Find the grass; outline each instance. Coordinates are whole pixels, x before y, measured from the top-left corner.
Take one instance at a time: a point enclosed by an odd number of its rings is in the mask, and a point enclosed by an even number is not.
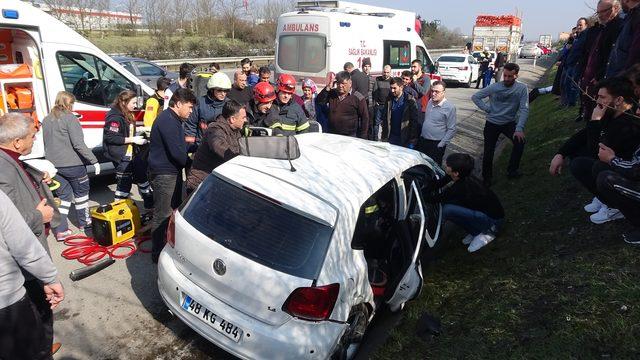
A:
[[[468,254],[457,236],[446,240],[447,249],[431,263],[424,265],[425,283],[421,296],[406,307],[402,323],[393,330],[387,341],[375,355],[375,359],[449,359],[456,358],[483,359],[524,358],[528,359],[640,358],[640,303],[640,250],[624,243],[619,236],[627,224],[620,222],[597,225],[591,224],[582,208],[592,198],[567,171],[560,177],[551,177],[548,172],[548,164],[562,142],[585,123],[574,123],[576,110],[558,110],[558,104],[551,94],[538,98],[532,105],[527,128],[527,141],[521,169],[526,176],[514,182],[506,179],[506,166],[511,147],[510,143],[499,158],[495,168],[497,182],[493,189],[502,200],[507,216],[504,232],[492,243],[475,254]],[[425,311],[438,317],[442,324],[442,335],[420,338],[415,335],[417,321]],[[545,80],[550,83],[556,73],[552,69]]]

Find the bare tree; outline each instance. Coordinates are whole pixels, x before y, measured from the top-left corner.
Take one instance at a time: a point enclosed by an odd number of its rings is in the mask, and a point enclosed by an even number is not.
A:
[[[142,1],[140,0],[127,0],[124,4],[127,14],[128,12],[130,22],[132,29],[135,29],[135,24],[134,15],[140,14],[142,7]]]
[[[52,13],[60,20],[72,26],[76,29],[86,34],[87,32],[91,30],[95,21],[93,21],[90,11],[95,9],[98,4],[98,0],[44,0],[46,5],[47,5],[52,9]],[[71,13],[72,10],[77,11],[76,15]]]
[[[249,0],[221,0],[221,6],[223,18],[225,22],[230,24],[231,28],[231,33],[232,39],[235,39],[235,28],[240,16],[243,12],[245,1]],[[246,9],[244,12],[246,13]]]
[[[218,0],[196,0],[193,8],[194,12],[195,26],[194,32],[203,35],[213,35],[215,32],[215,15],[216,15],[215,11],[218,6]]]
[[[189,6],[191,6],[190,1],[186,0],[173,0],[173,10],[172,8],[174,18],[173,19],[178,25],[178,29],[185,30],[185,21],[187,20],[187,16],[189,12]]]
[[[255,18],[259,18],[261,20],[266,23],[276,23],[280,15],[287,12],[293,11],[295,7],[295,0],[266,0],[258,7],[259,15],[256,14]]]
[[[166,9],[168,8],[169,4],[168,0],[145,0],[142,6],[142,10],[146,25],[154,34],[159,34],[165,29],[168,22],[168,15]]]

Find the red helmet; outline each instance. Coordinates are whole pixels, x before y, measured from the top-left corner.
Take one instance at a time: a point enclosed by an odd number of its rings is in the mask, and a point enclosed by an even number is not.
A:
[[[278,90],[287,93],[292,94],[295,92],[296,82],[295,78],[291,75],[287,74],[281,74],[278,78]]]
[[[270,83],[266,82],[260,82],[255,85],[253,92],[255,103],[267,103],[273,101],[276,97],[276,95],[273,87]]]

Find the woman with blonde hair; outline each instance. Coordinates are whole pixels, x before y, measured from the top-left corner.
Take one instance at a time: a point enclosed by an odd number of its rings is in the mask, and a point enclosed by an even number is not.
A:
[[[147,163],[144,155],[149,152],[141,147],[149,142],[142,136],[136,136],[136,123],[134,111],[137,103],[137,94],[130,90],[125,90],[119,93],[106,117],[103,132],[103,146],[104,156],[113,162],[116,173],[116,184],[115,199],[124,199],[129,198],[132,185],[135,180],[144,203],[144,207],[148,210],[153,207],[153,197],[147,175]]]
[[[49,115],[44,118],[42,125],[46,159],[50,161],[57,169],[57,173],[54,179],[61,185],[56,191],[61,201],[59,208],[61,216],[61,224],[53,230],[57,240],[62,241],[74,233],[69,228],[67,218],[72,203],[74,203],[79,226],[88,236],[92,236],[91,231],[91,220],[88,207],[90,186],[88,176],[85,165],[93,164],[97,175],[100,171],[100,166],[96,157],[85,144],[81,124],[72,112],[75,99],[74,95],[66,91],[62,91],[57,94],[54,107]]]

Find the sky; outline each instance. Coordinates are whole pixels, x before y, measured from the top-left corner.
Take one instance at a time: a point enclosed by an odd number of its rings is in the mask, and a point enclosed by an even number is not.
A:
[[[514,15],[517,10],[522,13],[525,41],[532,41],[537,40],[540,34],[551,34],[555,41],[559,32],[571,30],[579,17],[593,15],[597,0],[448,0],[394,0],[391,6],[389,0],[351,0],[351,1],[415,12],[428,21],[439,19],[442,25],[452,30],[458,28],[464,34],[470,35],[477,15],[481,14],[500,15],[509,13]]]

